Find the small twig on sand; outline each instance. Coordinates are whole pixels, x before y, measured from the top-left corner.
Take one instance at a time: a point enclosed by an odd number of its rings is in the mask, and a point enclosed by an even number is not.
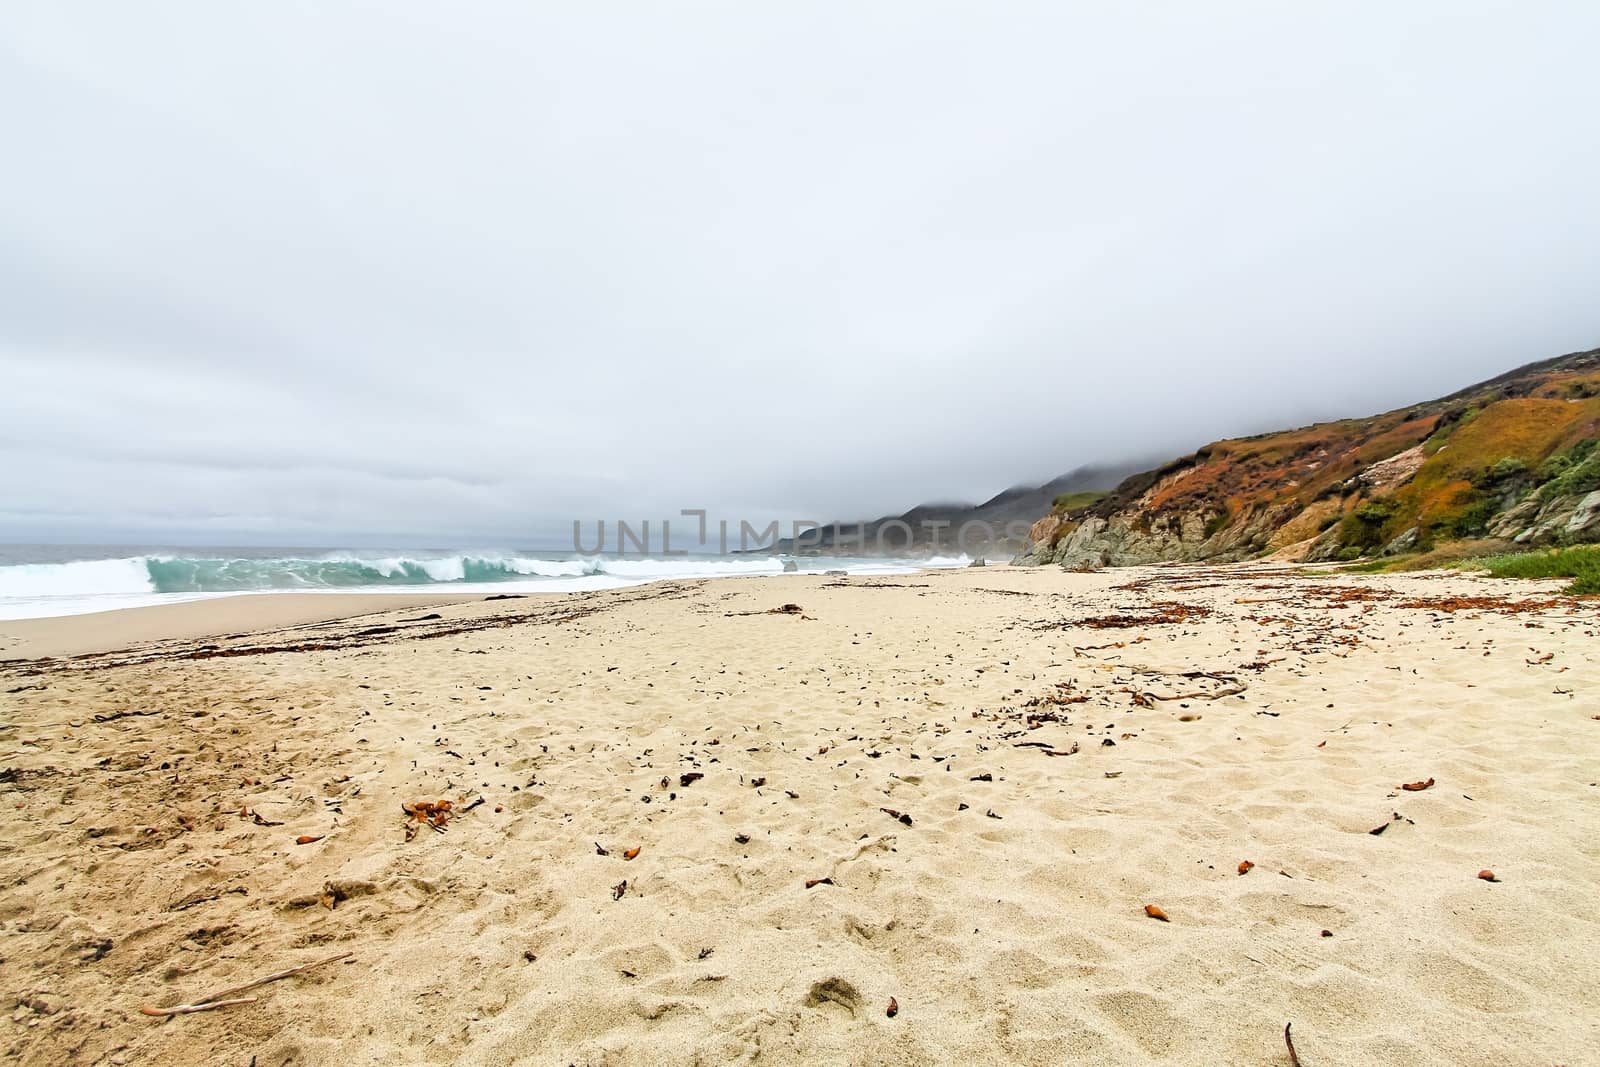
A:
[[[1302,1065],[1294,1045],[1291,1034],[1291,1029],[1292,1023],[1286,1023],[1284,1033],[1284,1038],[1287,1048],[1290,1061],[1292,1067],[1302,1067]]]
[[[103,724],[130,717],[150,716],[161,714],[155,710],[126,710],[107,714],[95,714],[92,721]]]
[[[297,975],[350,957],[353,953],[347,952],[271,974],[261,978],[220,992],[191,1004],[181,1004],[166,1008],[140,1006],[139,1011],[147,1016],[164,1017],[210,1010],[218,1008],[256,1002],[256,997],[242,997],[238,995],[261,986]]]
[[[804,615],[800,605],[792,603],[786,603],[779,607],[770,609],[749,611],[736,611],[724,612],[724,617],[736,617],[760,615],[791,615],[806,619],[811,618]]]
[[[1199,699],[1213,700],[1241,694],[1249,688],[1241,682],[1235,686],[1212,691],[1195,691],[1166,695],[1151,693],[1140,694],[1160,701]]]

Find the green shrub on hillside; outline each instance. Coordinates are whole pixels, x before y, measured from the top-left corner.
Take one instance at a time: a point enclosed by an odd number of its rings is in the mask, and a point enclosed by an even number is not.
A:
[[[1456,537],[1461,538],[1477,536],[1485,533],[1489,522],[1499,510],[1494,499],[1473,493],[1469,495],[1462,494],[1468,498],[1466,504],[1450,524],[1450,532]]]
[[[1384,527],[1396,512],[1398,505],[1391,497],[1363,502],[1341,519],[1339,540],[1346,553],[1354,549],[1354,555],[1345,556],[1342,552],[1340,558],[1347,559],[1354,558],[1366,549],[1377,547],[1384,542]]]
[[[1541,466],[1540,475],[1547,480],[1539,489],[1540,500],[1549,500],[1568,495],[1580,495],[1600,489],[1600,448],[1596,448],[1596,439],[1590,438],[1579,442],[1565,452],[1552,456]]]
[[[1525,473],[1528,469],[1527,463],[1518,457],[1509,456],[1501,458],[1487,470],[1487,481],[1493,485],[1498,485]]]

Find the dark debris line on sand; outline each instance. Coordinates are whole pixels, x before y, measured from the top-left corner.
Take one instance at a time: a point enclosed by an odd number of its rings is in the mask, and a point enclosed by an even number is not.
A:
[[[60,659],[0,660],[0,670],[15,668],[18,675],[26,676],[64,669],[87,670],[161,662],[198,660],[360,648],[385,643],[383,639],[430,640],[520,625],[554,625],[566,623],[643,601],[687,597],[704,581],[659,582],[640,588],[565,594],[567,598],[534,611],[450,619],[435,615],[405,621],[415,624],[405,627],[383,625],[323,636],[313,641],[231,645],[191,642],[172,642],[112,652],[92,653]],[[316,624],[320,629],[354,620],[337,620]],[[288,633],[294,627],[267,633]],[[514,599],[506,596],[492,599]]]

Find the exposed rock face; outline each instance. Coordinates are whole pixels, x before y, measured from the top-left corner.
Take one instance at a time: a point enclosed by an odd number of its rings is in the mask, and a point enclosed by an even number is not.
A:
[[[1494,535],[1512,540],[1518,544],[1534,547],[1576,542],[1600,541],[1600,490],[1581,496],[1561,496],[1544,502],[1536,497],[1522,502],[1499,515],[1490,527]]]
[[[1341,516],[1340,502],[1336,499],[1327,499],[1314,502],[1279,526],[1269,539],[1268,547],[1284,555],[1280,558],[1293,559],[1303,558],[1303,554],[1290,551],[1297,545],[1306,545]]]
[[[1600,540],[1600,491],[1595,491],[1582,498],[1569,517],[1564,532],[1569,539],[1587,540]]]
[[[1383,556],[1393,556],[1402,554],[1413,550],[1418,543],[1420,532],[1417,527],[1411,527],[1395,538],[1384,547],[1379,554]]]
[[[1387,493],[1412,476],[1423,464],[1426,458],[1423,445],[1419,444],[1387,459],[1372,464],[1356,476],[1359,484],[1376,492]]]
[[[1029,535],[1031,543],[1053,543],[1057,532],[1061,527],[1064,521],[1062,516],[1052,513],[1038,520],[1031,526]]]
[[[1157,470],[1132,476],[1101,500],[1079,511],[1054,511],[1032,524],[1028,548],[1012,562],[1025,565],[1110,566],[1164,561],[1239,560],[1275,553],[1275,558],[1316,561],[1420,551],[1458,537],[1501,538],[1530,546],[1600,540],[1600,349],[1536,363],[1439,400],[1382,415],[1215,443]]]
[[[1091,516],[1076,523],[1060,523],[1054,543],[1036,542],[1014,562],[1025,564],[1057,563],[1067,567],[1131,565],[1156,561],[1238,560],[1252,557],[1268,546],[1280,525],[1277,509],[1265,508],[1232,522],[1221,531],[1207,535],[1221,513],[1211,508],[1152,514],[1127,510],[1108,517]]]

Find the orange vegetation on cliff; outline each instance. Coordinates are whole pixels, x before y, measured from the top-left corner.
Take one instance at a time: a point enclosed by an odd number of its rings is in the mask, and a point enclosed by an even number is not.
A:
[[[1534,515],[1558,487],[1565,500],[1591,491],[1600,479],[1600,448],[1592,458],[1588,450],[1600,433],[1600,349],[1532,364],[1443,398],[1367,418],[1342,420],[1257,436],[1218,441],[1157,469],[1133,476],[1090,507],[1055,512],[1056,523],[1040,525],[1053,545],[1071,539],[1081,526],[1095,537],[1074,549],[1113,562],[1136,562],[1143,558],[1239,558],[1282,547],[1286,535],[1315,540],[1322,558],[1359,555],[1397,539],[1422,547],[1458,537],[1485,536],[1502,516]]]

